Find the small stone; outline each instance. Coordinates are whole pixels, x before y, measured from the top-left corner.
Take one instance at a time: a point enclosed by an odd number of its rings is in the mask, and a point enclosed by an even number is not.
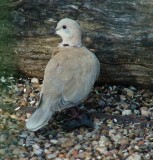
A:
[[[31,92],[33,93],[30,93],[30,97],[32,97],[32,98],[37,96],[34,94],[36,93]]]
[[[39,83],[39,82],[38,78],[32,78],[31,81],[31,83]]]
[[[17,116],[13,114],[14,115],[9,116],[13,119],[18,119],[18,117]]]
[[[9,147],[10,150],[13,150],[17,147],[15,145],[11,144]]]
[[[124,135],[127,135],[128,133],[127,129],[124,129],[123,132]]]
[[[119,133],[117,134],[112,136],[112,138],[115,142],[120,143],[120,141],[122,138],[121,134]]]
[[[61,145],[62,148],[65,148],[70,147],[75,145],[76,143],[74,140],[68,139],[64,141]]]
[[[140,111],[136,109],[134,109],[134,114],[136,115],[140,115]]]
[[[93,39],[92,41],[91,39],[88,35],[87,37],[85,37],[84,41],[88,44],[92,44],[93,43]]]
[[[0,143],[2,143],[6,141],[7,139],[7,135],[6,134],[2,134],[1,136],[0,134]]]
[[[138,147],[137,145],[133,147],[137,150],[139,150],[139,146]]]
[[[39,155],[41,155],[43,151],[42,149],[36,149],[35,151],[34,149],[34,154]]]
[[[55,154],[48,154],[47,157],[48,160],[53,159],[54,159],[58,156]]]
[[[6,149],[0,149],[0,155],[4,155],[6,151],[4,150]]]
[[[37,144],[35,144],[31,146],[35,149],[40,149],[40,146]]]
[[[127,149],[129,145],[127,144],[121,144],[120,149],[123,150]]]
[[[59,158],[60,158],[62,159],[66,157],[65,154],[61,154],[63,153],[59,154]]]
[[[137,105],[133,104],[131,104],[130,107],[131,110],[133,111],[137,109]]]
[[[120,144],[128,144],[129,142],[128,138],[121,138],[120,140]]]
[[[24,143],[24,139],[20,139],[18,142],[18,144],[22,146]]]
[[[74,149],[78,150],[82,147],[81,146],[80,144],[76,144],[74,147]]]
[[[35,137],[34,140],[35,142],[40,143],[42,142],[42,139]]]
[[[59,142],[59,141],[55,139],[52,139],[49,141],[53,144],[58,144]]]
[[[103,100],[99,100],[98,103],[99,106],[103,108],[104,106],[105,108],[106,102]]]
[[[127,98],[123,95],[120,95],[120,97],[121,101],[125,101],[126,99]]]
[[[52,144],[46,143],[44,145],[45,148],[49,148],[51,145]]]
[[[127,88],[124,88],[124,92],[125,90],[127,94],[127,96],[132,97],[133,97],[134,94],[133,91]]]
[[[130,154],[128,152],[124,152],[123,156],[126,157]]]
[[[150,160],[151,158],[151,156],[148,152],[145,156],[145,158],[146,160]]]
[[[40,90],[39,89],[40,84],[38,83],[34,83],[32,84],[33,88]]]
[[[134,149],[133,148],[129,148],[128,153],[129,151],[129,155],[135,154],[134,153]]]
[[[55,160],[68,160],[64,158],[65,159],[61,158],[57,157],[59,158],[55,158]]]
[[[79,139],[82,139],[84,137],[81,135],[77,135],[78,140]]]
[[[30,118],[32,114],[30,113],[26,113],[26,117],[29,119]]]
[[[73,157],[77,157],[78,155],[78,150],[74,149],[72,153]]]
[[[150,140],[148,141],[153,142],[153,134],[149,134],[148,137],[147,135],[145,139]]]
[[[18,111],[21,107],[18,107],[14,109],[16,110],[14,111]]]
[[[99,143],[99,146],[102,147],[108,146],[110,144],[110,140],[105,136],[101,136]]]
[[[91,131],[90,133],[88,133],[87,132],[86,137],[90,138],[92,135]]]
[[[96,150],[100,152],[102,154],[107,154],[108,150],[107,152],[107,147],[97,147]]]
[[[21,100],[20,106],[24,107],[28,106],[28,102],[24,100],[22,102]]]
[[[28,99],[29,95],[28,93],[24,93],[23,96],[24,99]]]
[[[20,150],[21,149],[17,148],[13,150],[13,154],[15,155],[19,155],[20,154]]]
[[[138,144],[139,146],[144,145],[145,142],[142,140],[138,142]]]
[[[140,109],[142,116],[147,117],[148,117],[152,114],[151,113],[148,109],[147,107],[141,107]]]
[[[125,160],[141,160],[141,156],[137,153],[135,153],[131,155]]]
[[[149,97],[149,94],[148,93],[145,93],[141,96],[145,98]]]
[[[122,115],[127,116],[132,114],[131,110],[123,110],[122,113]]]
[[[28,136],[28,132],[22,132],[22,134],[18,135],[22,138],[26,138]]]

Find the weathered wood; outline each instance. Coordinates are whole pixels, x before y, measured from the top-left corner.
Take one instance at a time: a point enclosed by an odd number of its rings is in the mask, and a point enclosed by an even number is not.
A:
[[[19,59],[19,69],[27,75],[29,76],[42,78],[45,66],[49,60],[52,54],[53,48],[58,45],[59,39],[48,35],[50,28],[54,27],[58,21],[64,17],[68,17],[77,20],[83,29],[84,37],[84,44],[90,49],[94,50],[101,63],[101,72],[99,80],[100,83],[115,83],[131,85],[140,85],[153,89],[153,21],[152,23],[153,15],[153,3],[150,1],[140,0],[124,0],[104,1],[94,0],[82,1],[80,0],[75,2],[66,0],[60,1],[61,0],[51,1],[46,0],[44,1],[33,1],[25,0],[23,5],[11,13],[14,18],[14,23],[18,28],[18,35],[23,35],[24,39],[20,41],[17,49],[16,49]]]

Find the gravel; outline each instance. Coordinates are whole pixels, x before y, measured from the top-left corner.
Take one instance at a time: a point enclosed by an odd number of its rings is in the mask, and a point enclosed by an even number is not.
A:
[[[44,128],[36,132],[28,132],[25,127],[25,122],[36,108],[39,98],[40,91],[42,86],[42,80],[38,80],[37,78],[27,79],[22,78],[17,81],[13,79],[13,83],[9,83],[9,86],[13,85],[13,90],[10,86],[8,95],[8,90],[2,94],[1,97],[3,104],[12,104],[13,108],[0,108],[0,160],[5,160],[9,159],[16,160],[45,160],[98,160],[121,160],[119,159],[128,160],[153,160],[153,122],[153,104],[152,102],[153,92],[143,89],[139,89],[132,86],[128,87],[107,85],[95,87],[92,92],[83,104],[80,105],[79,111],[87,114],[94,123],[94,128],[89,128],[85,126],[77,127],[72,123],[73,127],[68,131],[62,128],[65,124],[70,122],[67,110],[59,113],[56,113],[52,121]],[[1,83],[5,83],[8,81],[4,79]]]

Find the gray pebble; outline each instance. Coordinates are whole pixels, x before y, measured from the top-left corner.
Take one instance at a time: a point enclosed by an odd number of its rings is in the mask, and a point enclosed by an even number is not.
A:
[[[0,149],[0,155],[4,155],[6,151],[5,149]]]
[[[53,144],[58,144],[59,142],[59,141],[55,139],[52,139],[49,141]]]
[[[49,159],[53,159],[57,157],[56,154],[48,154],[47,157]]]
[[[122,115],[127,116],[132,114],[131,110],[123,110],[122,113]]]

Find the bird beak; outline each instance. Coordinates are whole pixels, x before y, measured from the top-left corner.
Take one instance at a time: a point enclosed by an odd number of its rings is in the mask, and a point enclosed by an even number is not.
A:
[[[57,31],[60,30],[56,27],[57,28],[52,28],[49,33],[49,34],[53,35],[57,34]]]

